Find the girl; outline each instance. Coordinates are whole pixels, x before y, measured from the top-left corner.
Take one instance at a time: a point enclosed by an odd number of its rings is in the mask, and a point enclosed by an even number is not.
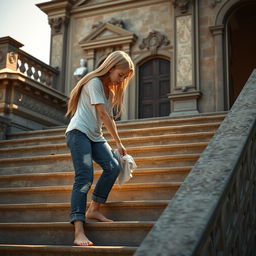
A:
[[[67,144],[70,150],[75,171],[74,183],[71,198],[71,207],[70,222],[74,224],[75,234],[74,245],[83,246],[90,246],[94,244],[86,237],[84,230],[85,215],[87,219],[95,219],[102,222],[113,222],[101,213],[100,208],[101,204],[105,203],[109,193],[120,171],[120,166],[111,149],[102,134],[102,122],[114,140],[120,155],[126,155],[126,150],[119,137],[115,123],[112,116],[113,108],[115,108],[116,112],[115,118],[120,117],[123,109],[123,100],[125,89],[134,73],[134,65],[129,55],[122,51],[116,51],[111,53],[101,65],[96,69],[88,74],[80,80],[71,92],[68,104],[67,114],[72,116],[71,120],[66,130]],[[96,185],[94,190],[89,208],[85,214],[87,194],[93,182],[93,160],[102,167],[103,172]]]

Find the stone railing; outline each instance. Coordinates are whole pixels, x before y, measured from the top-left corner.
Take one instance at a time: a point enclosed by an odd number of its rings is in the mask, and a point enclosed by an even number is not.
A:
[[[0,69],[6,69],[20,72],[26,76],[46,86],[54,89],[58,89],[58,82],[57,80],[59,72],[58,70],[48,65],[29,54],[20,49],[23,45],[14,39],[10,37],[4,37],[0,39]]]
[[[255,202],[256,192],[256,70],[254,70],[234,105],[190,173],[153,228],[136,252],[134,256],[154,256],[158,255],[179,256],[228,256],[232,255],[243,256],[255,256],[256,248],[255,236],[256,232],[256,206]]]
[[[5,138],[10,133],[30,130],[41,129],[54,126],[63,125],[67,124],[67,119],[65,117],[67,98],[67,96],[58,89],[59,75],[57,70],[28,54],[20,49],[23,45],[11,37],[0,38],[0,110],[2,118],[0,121],[0,138]]]
[[[18,53],[18,57],[17,70],[18,71],[24,74],[28,77],[34,80],[52,88],[56,89],[56,80],[58,73],[59,72],[55,69],[37,59],[25,52],[19,49]]]

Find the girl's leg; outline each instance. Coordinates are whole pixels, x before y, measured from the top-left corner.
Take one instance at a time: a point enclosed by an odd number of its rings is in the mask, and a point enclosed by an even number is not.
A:
[[[83,246],[93,246],[93,244],[86,236],[84,232],[84,222],[80,221],[74,221],[75,234],[74,245]]]
[[[72,157],[74,167],[75,171],[75,175],[73,188],[71,196],[71,206],[70,223],[74,224],[75,230],[75,236],[74,245],[93,245],[84,234],[84,229],[83,225],[85,221],[85,213],[87,197],[87,193],[89,190],[93,181],[93,169],[91,153],[91,142],[84,133],[77,130],[73,130],[67,134],[67,144],[70,150]]]
[[[86,217],[90,219],[96,219],[103,222],[110,222],[113,220],[108,219],[100,212],[100,208],[101,204],[105,203],[107,199],[108,195],[112,188],[120,171],[119,161],[115,158],[110,146],[107,142],[96,142],[92,144],[92,152],[93,160],[101,166],[103,170],[103,172],[98,181],[92,196],[92,200],[89,209],[87,210]]]

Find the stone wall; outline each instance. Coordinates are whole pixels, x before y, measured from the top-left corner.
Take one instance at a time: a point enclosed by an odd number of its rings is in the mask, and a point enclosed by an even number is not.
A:
[[[151,49],[146,47],[142,49],[141,48],[142,41],[148,37],[150,32],[157,31],[169,41],[169,44],[163,45],[157,49],[157,54],[171,60],[172,53],[173,35],[172,17],[173,15],[173,10],[170,1],[162,0],[157,1],[133,1],[132,5],[130,1],[114,8],[103,8],[97,11],[96,15],[94,11],[87,11],[86,8],[82,11],[75,11],[70,20],[69,41],[68,52],[69,52],[67,64],[68,73],[67,71],[68,84],[67,93],[72,89],[76,82],[73,75],[74,71],[79,65],[79,60],[82,58],[88,58],[89,53],[82,49],[80,42],[94,30],[92,27],[100,22],[107,23],[114,19],[117,20],[122,20],[123,24],[124,24],[123,29],[134,34],[136,38],[127,51],[131,56],[136,66],[137,72],[138,70],[138,65],[144,60],[153,56]],[[123,119],[131,119],[136,118],[136,102],[138,97],[137,93],[138,79],[138,71],[134,78],[130,83],[126,97],[126,112],[123,117]],[[97,55],[106,57],[108,52],[110,52],[114,49],[110,47],[103,49],[97,49]],[[88,64],[89,72],[96,66]],[[123,49],[122,45],[114,47],[116,49]],[[94,64],[97,62],[94,59]]]

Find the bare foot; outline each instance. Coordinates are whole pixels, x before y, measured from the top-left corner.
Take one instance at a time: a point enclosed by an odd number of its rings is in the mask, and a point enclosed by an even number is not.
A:
[[[101,213],[99,211],[87,209],[89,210],[86,213],[86,218],[89,219],[93,219],[97,220],[101,222],[113,222],[113,220],[107,218]]]
[[[75,234],[75,238],[74,243],[75,246],[93,246],[93,243],[86,237],[84,233],[77,233],[79,234]]]
[[[93,243],[85,236],[83,222],[78,220],[74,221],[75,234],[74,245],[77,246],[93,246]]]

